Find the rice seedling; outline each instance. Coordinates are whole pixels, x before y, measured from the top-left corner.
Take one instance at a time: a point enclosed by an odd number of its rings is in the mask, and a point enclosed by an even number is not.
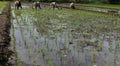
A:
[[[14,32],[14,24],[13,23],[15,22],[11,21],[12,22],[11,25],[11,31],[14,33],[11,34],[12,38],[11,44],[13,45],[13,50],[15,53],[15,60],[17,58],[17,54],[16,45],[16,38]],[[15,61],[16,63],[18,62],[16,61]]]
[[[16,18],[16,22],[19,27],[19,31],[22,37],[23,42],[23,46],[25,43],[25,51],[26,49],[29,56],[30,56],[34,55],[33,59],[29,59],[32,60],[34,65],[38,65],[39,59],[39,55],[42,55],[42,57],[44,60],[44,64],[48,65],[49,66],[55,66],[54,63],[58,63],[57,66],[67,66],[69,62],[67,61],[72,60],[74,66],[77,63],[78,66],[83,65],[88,65],[85,63],[87,63],[93,66],[101,64],[97,61],[96,57],[97,53],[102,52],[100,53],[105,53],[105,58],[101,58],[103,60],[105,60],[105,64],[102,66],[107,66],[111,64],[111,65],[114,63],[109,63],[110,61],[109,56],[110,58],[109,53],[111,53],[108,48],[113,48],[114,41],[115,42],[117,42],[117,40],[116,36],[119,36],[119,28],[120,23],[116,20],[120,18],[119,17],[111,15],[107,15],[99,13],[95,13],[86,11],[72,10],[67,9],[63,10],[57,10],[47,9],[46,7],[46,9],[35,11],[31,9],[24,9],[20,11],[15,11],[17,12],[21,12],[22,15]],[[117,61],[119,53],[118,52],[118,48],[115,48],[114,53],[115,53],[114,58],[115,63],[117,66]],[[12,34],[15,35],[11,38],[15,41],[18,41],[15,38],[16,35]],[[16,31],[14,27],[12,27],[12,32],[14,32]],[[72,57],[68,59],[64,59],[68,57]],[[20,62],[21,61],[24,59],[20,58]],[[25,32],[26,30],[27,34],[25,36]],[[113,33],[117,34],[118,35],[113,35]],[[27,29],[23,29],[23,25],[25,28]],[[119,46],[119,44],[117,44],[115,45]],[[16,47],[15,50],[18,50]],[[98,57],[100,58],[100,56],[97,56]],[[68,65],[72,65],[72,62],[71,64]],[[36,31],[34,30],[35,28],[36,30]],[[15,42],[14,43],[17,45]],[[108,43],[108,47],[107,45]]]
[[[19,23],[19,18],[16,18],[16,21],[17,25],[21,28],[19,28],[24,42],[25,46],[27,46],[27,40],[24,33],[22,25]],[[17,16],[16,15],[16,17],[17,17]],[[20,15],[20,17],[21,17],[21,16]]]
[[[16,44],[17,42],[16,41],[16,37],[14,31],[15,33],[15,29],[14,22],[13,20],[11,26],[12,27],[11,31],[13,32],[12,35],[12,39],[11,44],[13,45],[13,49],[15,53],[15,59],[13,60],[16,60],[15,63],[16,61],[15,65],[22,66],[22,62],[20,61],[22,61],[20,56],[17,50]],[[15,16],[14,15],[14,17],[15,17]]]

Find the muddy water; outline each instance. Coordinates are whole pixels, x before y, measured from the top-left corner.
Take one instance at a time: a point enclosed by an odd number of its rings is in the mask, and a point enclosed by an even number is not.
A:
[[[110,35],[99,34],[97,38],[96,39],[96,35],[90,35],[90,37],[91,38],[87,38],[86,35],[88,35],[90,34],[82,34],[82,38],[77,32],[74,36],[68,29],[68,31],[58,32],[49,32],[49,34],[45,34],[41,32],[38,32],[37,27],[34,23],[36,20],[35,18],[31,18],[27,15],[21,14],[16,15],[15,10],[12,10],[12,14],[13,18],[12,20],[11,37],[12,38],[11,45],[12,45],[11,48],[16,51],[16,56],[15,60],[17,60],[18,61],[14,62],[16,66],[17,66],[22,63],[22,66],[32,66],[36,65],[41,66],[91,66],[95,65],[100,66],[115,66],[120,65],[120,60],[119,43],[119,39],[116,39],[116,34]]]

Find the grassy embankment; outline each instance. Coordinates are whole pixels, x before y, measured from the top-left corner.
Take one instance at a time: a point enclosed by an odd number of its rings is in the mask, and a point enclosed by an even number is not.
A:
[[[120,9],[120,5],[116,5],[108,4],[78,4],[76,5],[86,6],[90,6],[97,7],[110,8]]]
[[[9,37],[10,31],[10,7],[6,5],[8,5],[8,2],[4,2],[0,1],[0,61],[3,61],[1,62],[0,62],[0,66],[11,66],[7,64],[9,64],[8,61],[9,58],[11,54],[11,52],[8,48],[10,40],[10,35]]]
[[[0,1],[0,15],[7,4],[7,2],[3,1],[4,2]]]

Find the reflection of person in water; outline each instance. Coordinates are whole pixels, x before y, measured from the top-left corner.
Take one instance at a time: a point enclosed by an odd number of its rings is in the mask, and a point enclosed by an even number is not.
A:
[[[19,9],[19,6],[22,10],[22,6],[20,1],[18,0],[19,1],[15,1],[14,5],[15,3],[15,10],[16,8]]]

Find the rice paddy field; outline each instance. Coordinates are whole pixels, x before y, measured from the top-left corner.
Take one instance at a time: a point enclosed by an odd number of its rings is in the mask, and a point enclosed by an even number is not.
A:
[[[47,6],[43,6],[43,8],[38,10],[37,10],[30,8],[26,8],[18,10],[12,9],[11,10],[12,17],[11,22],[12,22],[11,31],[11,47],[15,53],[14,57],[13,58],[16,62],[12,62],[17,66],[119,66],[120,64],[120,16],[109,15],[100,13],[86,11],[69,9],[60,9],[62,10],[54,9],[56,10],[51,9]]]

